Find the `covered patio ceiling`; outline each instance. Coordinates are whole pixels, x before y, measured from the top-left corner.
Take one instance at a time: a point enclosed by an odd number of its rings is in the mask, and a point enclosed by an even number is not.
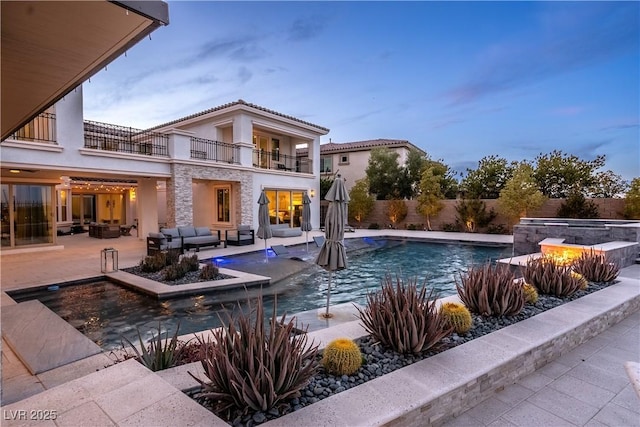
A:
[[[168,23],[168,4],[162,1],[101,1],[1,1],[1,8],[1,122],[2,141],[108,64],[157,28]]]

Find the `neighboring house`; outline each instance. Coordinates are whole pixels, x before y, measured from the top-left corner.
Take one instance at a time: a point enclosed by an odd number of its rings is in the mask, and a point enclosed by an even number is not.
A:
[[[159,228],[159,223],[176,226],[191,224],[218,229],[232,228],[239,224],[249,224],[257,228],[258,195],[264,188],[270,201],[272,222],[300,226],[303,193],[319,194],[319,162],[320,136],[329,133],[328,129],[241,100],[204,111],[145,130],[83,120],[81,86],[0,144],[2,163],[2,249],[35,245],[51,245],[56,243],[56,231],[85,226],[93,221],[117,224],[137,224],[140,239]],[[302,158],[296,156],[296,146],[307,144],[309,154]],[[319,209],[312,209],[312,225],[319,228]]]
[[[342,143],[335,143],[331,142],[320,145],[320,156],[319,165],[320,173],[322,178],[333,178],[338,172],[345,180],[345,184],[348,191],[353,187],[356,181],[366,177],[365,171],[368,165],[372,148],[385,147],[398,153],[398,163],[403,166],[406,161],[408,154],[411,149],[419,150],[422,154],[426,156],[424,151],[406,140],[380,139],[370,140]],[[297,154],[301,157],[306,157],[308,152],[306,149],[300,149]]]

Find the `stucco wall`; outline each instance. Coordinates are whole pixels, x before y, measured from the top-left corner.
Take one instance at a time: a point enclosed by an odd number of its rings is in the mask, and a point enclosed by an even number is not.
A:
[[[624,199],[591,199],[598,207],[601,219],[623,219],[622,212],[624,208]],[[440,213],[431,219],[431,224],[432,230],[442,230],[445,224],[455,224],[456,214],[455,206],[457,202],[456,200],[443,200],[444,207]],[[362,223],[362,228],[366,228],[372,223],[376,223],[385,228],[390,222],[386,212],[388,201],[376,201],[374,211]],[[408,208],[407,217],[395,227],[404,229],[408,224],[414,224],[426,227],[426,218],[416,212],[417,200],[409,200],[405,202]],[[557,211],[564,199],[550,199],[539,209],[528,213],[528,216],[542,218],[554,218]],[[498,215],[492,222],[493,225],[503,224],[506,228],[509,223],[508,219],[498,213],[497,203],[496,199],[484,200],[488,211],[493,208]],[[351,220],[351,225],[358,227],[357,222]]]

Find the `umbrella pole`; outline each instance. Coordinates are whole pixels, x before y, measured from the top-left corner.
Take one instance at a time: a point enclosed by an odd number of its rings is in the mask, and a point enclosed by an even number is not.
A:
[[[308,235],[308,231],[306,231],[306,252],[309,253],[309,248]]]
[[[267,239],[264,239],[265,249],[265,262],[268,262],[268,258],[267,243]]]
[[[331,283],[331,279],[332,273],[330,270],[329,272],[328,286],[327,293],[327,299],[326,312],[324,316],[326,318],[332,317],[331,316],[329,312],[330,299]]]

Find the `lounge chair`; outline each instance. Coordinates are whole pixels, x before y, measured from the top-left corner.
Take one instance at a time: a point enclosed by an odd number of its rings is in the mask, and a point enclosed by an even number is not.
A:
[[[174,237],[168,237],[162,233],[158,233],[150,232],[147,238],[147,255],[151,256],[158,252],[161,252],[171,250],[178,250],[183,254],[182,238],[180,237],[172,238]]]
[[[233,230],[225,230],[225,241],[227,245],[232,245],[237,246],[255,244],[255,233],[253,229],[251,229],[249,225],[238,225],[237,229]]]

